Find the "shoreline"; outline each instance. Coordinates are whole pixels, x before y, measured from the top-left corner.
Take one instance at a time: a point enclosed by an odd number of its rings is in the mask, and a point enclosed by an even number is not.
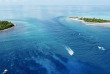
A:
[[[16,25],[15,23],[14,26],[11,27],[3,30],[0,30],[0,32],[8,31],[9,30],[13,29]]]
[[[75,17],[71,18],[73,17],[69,17],[69,19],[74,20],[80,21],[80,22],[85,24],[88,25],[97,26],[110,27],[110,22],[105,23],[101,23],[91,22],[85,22],[84,20],[80,20],[77,18],[73,18]]]

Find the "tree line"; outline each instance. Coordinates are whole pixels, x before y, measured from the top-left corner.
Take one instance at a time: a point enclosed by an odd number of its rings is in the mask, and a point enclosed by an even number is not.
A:
[[[14,24],[10,22],[6,21],[0,21],[0,30],[3,30],[14,26]]]
[[[110,22],[110,20],[106,20],[93,18],[84,18],[82,17],[78,19],[83,20],[86,22],[94,22],[103,23]]]

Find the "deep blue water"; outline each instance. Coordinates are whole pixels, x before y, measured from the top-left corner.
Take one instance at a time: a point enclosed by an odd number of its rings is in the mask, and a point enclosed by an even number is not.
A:
[[[110,28],[105,27],[93,26],[89,26],[79,22],[68,19],[67,17],[71,16],[88,17],[93,17],[106,19],[110,19],[110,6],[24,6],[20,5],[22,6],[0,6],[0,20],[8,20],[18,25],[13,29],[8,31],[2,32],[0,32],[0,73],[2,74],[2,73],[4,69],[8,69],[8,74],[110,74]],[[66,47],[67,47],[74,51],[74,55],[72,56],[70,55],[66,49]],[[106,50],[100,50],[97,46],[103,47]]]

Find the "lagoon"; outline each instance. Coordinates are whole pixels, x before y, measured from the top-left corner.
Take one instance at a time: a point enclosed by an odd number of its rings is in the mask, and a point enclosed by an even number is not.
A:
[[[39,6],[35,5],[31,6],[31,5],[27,6],[25,5],[9,6],[5,6],[1,5],[0,8],[0,20],[5,20],[10,21],[16,24],[16,27],[8,31],[2,32],[0,32],[0,73],[2,73],[4,69],[8,69],[8,74],[110,74],[110,58],[109,60],[110,52],[110,28],[106,27],[104,27],[85,25],[84,23],[80,23],[80,22],[67,19],[67,18],[72,16],[77,17],[93,17],[105,19],[110,19],[110,6]],[[103,48],[104,50],[101,49]]]

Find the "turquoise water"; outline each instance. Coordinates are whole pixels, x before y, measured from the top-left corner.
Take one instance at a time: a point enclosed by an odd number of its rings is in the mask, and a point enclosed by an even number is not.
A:
[[[91,26],[86,25],[77,21],[74,21],[67,18],[67,17],[71,16],[88,17],[93,17],[106,19],[110,19],[110,6],[24,6],[20,5],[22,6],[0,6],[0,20],[7,20],[17,24],[15,28],[11,30],[3,32],[0,32],[0,73],[2,73],[4,69],[8,69],[8,74],[110,74],[110,58],[109,60],[110,52],[110,28],[105,27]],[[71,56],[68,52],[67,48],[74,52],[74,55]]]

